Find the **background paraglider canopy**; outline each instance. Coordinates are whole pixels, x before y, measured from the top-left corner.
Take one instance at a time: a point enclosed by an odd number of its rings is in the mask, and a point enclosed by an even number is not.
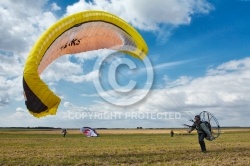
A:
[[[65,54],[72,54],[106,48],[124,52],[136,58],[142,59],[146,56],[148,49],[144,40],[136,30],[123,20],[112,14],[101,11],[86,11],[71,15],[60,20],[53,25],[44,33],[33,47],[27,59],[24,69],[23,80],[23,84],[25,100],[26,105],[31,114],[38,118],[47,115],[55,115],[61,99],[51,91],[47,85],[41,80],[40,75],[46,68],[50,64],[56,59]]]
[[[100,135],[96,132],[96,130],[95,129],[88,127],[83,127],[80,129],[81,133],[83,133],[85,136],[90,137],[96,137]]]

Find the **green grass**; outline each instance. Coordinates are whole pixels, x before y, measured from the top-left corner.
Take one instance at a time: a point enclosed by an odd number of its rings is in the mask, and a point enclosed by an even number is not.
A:
[[[89,138],[85,137],[81,134],[68,134],[65,138],[58,132],[53,132],[45,134],[28,132],[18,132],[14,131],[8,132],[0,132],[0,165],[72,165],[195,165],[210,165],[250,165],[250,131],[246,132],[230,132],[223,134],[216,141],[206,141],[208,153],[201,153],[197,140],[197,135],[175,135],[174,137],[170,137],[169,133],[163,134],[101,134],[101,136],[97,138]]]

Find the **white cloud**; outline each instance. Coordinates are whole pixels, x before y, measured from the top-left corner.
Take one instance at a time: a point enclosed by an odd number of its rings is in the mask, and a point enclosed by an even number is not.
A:
[[[250,63],[249,58],[239,60],[231,61],[218,66],[213,69],[208,69],[214,71],[215,74],[217,70],[225,69],[229,72],[203,76],[198,78],[182,77],[172,82],[166,82],[166,88],[158,90],[151,90],[150,94],[141,102],[131,106],[126,106],[126,112],[139,112],[143,113],[150,112],[179,112],[183,113],[187,111],[191,112],[194,115],[205,110],[213,113],[223,125],[236,125],[240,126],[239,122],[242,117],[242,115],[249,116],[250,100],[250,76],[249,71]],[[92,110],[97,111],[103,111],[106,107],[108,111],[124,113],[124,107],[113,106],[113,105],[104,102],[91,107]],[[225,121],[230,118],[235,119],[229,123]],[[175,125],[181,124],[184,122],[179,121]],[[74,110],[79,110],[75,105]],[[247,122],[241,125],[247,125]],[[123,102],[126,102],[125,97]]]
[[[20,76],[22,73],[22,67],[21,63],[24,61],[20,60],[20,59],[18,55],[11,55],[1,54],[1,51],[0,54],[1,59],[0,64],[0,75],[5,76],[7,78],[12,78],[18,76]]]
[[[89,56],[81,58],[79,56],[76,56],[77,60],[77,62],[74,62],[70,60],[70,57],[75,57],[75,55],[73,56],[64,56],[56,60],[49,66],[46,69],[41,75],[41,78],[47,82],[48,81],[57,81],[64,80],[75,83],[78,83],[82,82],[91,81],[96,78],[97,78],[98,74],[98,72],[96,71],[91,71],[94,69],[90,68],[88,73],[84,74],[84,69],[87,68],[89,62],[88,59],[90,59]]]
[[[26,112],[26,110],[20,107],[19,106],[16,110],[16,112]]]
[[[13,79],[9,79],[0,76],[0,106],[5,106],[9,104],[14,101],[19,101],[23,99],[22,92],[22,77],[17,77]]]
[[[69,60],[70,57],[68,56],[64,56],[56,60],[49,66],[45,69],[45,71],[41,74],[41,78],[47,81],[52,81],[67,80],[68,78],[68,76],[77,75],[81,75],[83,72],[80,64],[74,63]]]
[[[77,76],[69,76],[69,80],[73,81],[71,82],[77,83],[89,81],[93,81],[93,80],[98,78],[98,72],[100,71],[93,71],[85,75]]]
[[[51,5],[51,9],[52,11],[56,11],[61,10],[61,6],[60,8],[56,3],[52,3]]]
[[[73,13],[91,9],[108,11],[115,14],[119,16],[130,23],[134,26],[142,30],[159,30],[161,25],[163,24],[176,26],[184,24],[189,24],[191,21],[191,16],[196,13],[202,13],[207,14],[213,7],[207,1],[203,0],[178,0],[180,1],[172,0],[156,0],[152,1],[148,0],[136,0],[138,1],[130,0],[120,0],[112,1],[104,0],[106,1],[100,0],[95,0],[91,2],[87,2],[83,0],[80,1],[72,5],[67,7],[67,14],[71,14]]]
[[[10,51],[16,53],[27,52],[31,46],[37,38],[44,30],[46,28],[54,22],[55,22],[56,18],[47,12],[43,12],[46,1],[40,0],[34,1],[24,0],[20,1],[6,0],[2,0],[0,3],[0,19],[1,25],[0,30],[1,34],[0,39],[0,50]]]
[[[209,74],[212,70],[213,75],[208,75],[203,77],[197,78],[192,78],[182,77],[176,80],[171,83],[167,82],[166,89],[158,91],[152,92],[150,98],[157,98],[157,100],[152,100],[143,106],[148,107],[149,105],[153,105],[159,110],[163,109],[166,110],[193,111],[197,113],[202,110],[206,109],[213,112],[220,112],[226,115],[226,113],[238,112],[236,119],[240,117],[250,108],[250,86],[249,88],[250,80],[250,75],[249,70],[250,64],[249,57],[244,59],[231,61],[223,64],[213,69],[209,69]],[[219,71],[224,70],[223,74]]]
[[[243,71],[250,70],[250,64],[249,66],[250,60],[250,58],[245,58],[247,59],[242,59],[237,61],[235,60],[229,61],[231,62],[224,63],[220,65],[214,69],[210,69],[207,71],[207,75],[217,75],[224,74],[230,72],[238,72],[236,71],[240,72]]]
[[[0,100],[1,106],[5,106],[15,101],[23,100],[22,89],[22,75],[24,63],[30,49],[34,43],[44,30],[58,19],[52,14],[54,13],[44,10],[46,5],[47,1],[41,0],[34,1],[26,0],[19,1],[9,0],[0,0],[0,20],[1,24],[0,29],[1,34],[0,37],[0,59],[1,57],[0,66]]]
[[[172,66],[182,65],[191,61],[192,60],[181,60],[183,61],[169,62],[161,64],[154,65],[153,69],[154,68],[156,70],[164,69],[174,67]]]

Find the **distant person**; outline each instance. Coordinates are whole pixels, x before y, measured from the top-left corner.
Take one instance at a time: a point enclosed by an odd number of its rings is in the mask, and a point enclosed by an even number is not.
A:
[[[67,130],[65,129],[62,130],[63,137],[65,137],[67,133]]]
[[[191,126],[189,131],[187,132],[191,133],[195,128],[197,130],[198,136],[198,141],[200,145],[201,149],[202,152],[206,152],[206,146],[204,141],[204,137],[205,139],[206,137],[210,140],[213,140],[214,139],[211,133],[205,123],[200,120],[200,115],[196,115],[194,119],[195,119],[195,120],[192,126]]]
[[[174,131],[172,129],[170,132],[171,137],[175,136],[174,135]]]

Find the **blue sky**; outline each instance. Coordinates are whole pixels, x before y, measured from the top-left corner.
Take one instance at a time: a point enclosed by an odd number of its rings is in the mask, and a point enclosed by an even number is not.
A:
[[[205,110],[214,114],[222,126],[250,126],[248,119],[250,115],[250,30],[250,1],[244,0],[185,0],[181,1],[171,0],[157,0],[153,1],[145,0],[119,0],[107,1],[103,0],[87,1],[82,0],[69,1],[51,0],[47,1],[39,0],[35,1],[23,0],[16,1],[8,0],[0,0],[0,20],[1,24],[0,31],[0,123],[1,127],[11,126],[34,127],[41,126],[64,127],[80,127],[84,126],[99,127],[125,127],[132,128],[140,126],[145,127],[182,127],[182,123],[188,123],[187,117],[192,117],[200,112]],[[142,62],[125,55],[114,55],[116,64],[122,62],[124,58],[137,65],[139,70],[132,71],[125,65],[121,65],[116,73],[116,79],[123,88],[131,81],[135,81],[138,87],[129,95],[116,96],[120,103],[112,104],[101,97],[104,93],[98,93],[93,83],[98,78],[97,71],[94,67],[98,58],[113,53],[108,50],[101,50],[75,55],[67,55],[57,60],[47,68],[41,76],[54,92],[61,97],[62,101],[56,115],[38,119],[29,114],[25,107],[22,86],[22,74],[25,61],[31,48],[42,33],[59,19],[74,13],[91,9],[98,10],[103,10],[117,15],[135,27],[147,43],[149,50],[147,57],[152,66],[153,72],[153,78],[152,87],[147,91],[145,84],[148,77],[146,70],[149,67]],[[110,64],[106,63],[101,70],[102,76],[102,85],[109,93],[114,94],[107,79]],[[139,101],[129,105],[130,100]]]

